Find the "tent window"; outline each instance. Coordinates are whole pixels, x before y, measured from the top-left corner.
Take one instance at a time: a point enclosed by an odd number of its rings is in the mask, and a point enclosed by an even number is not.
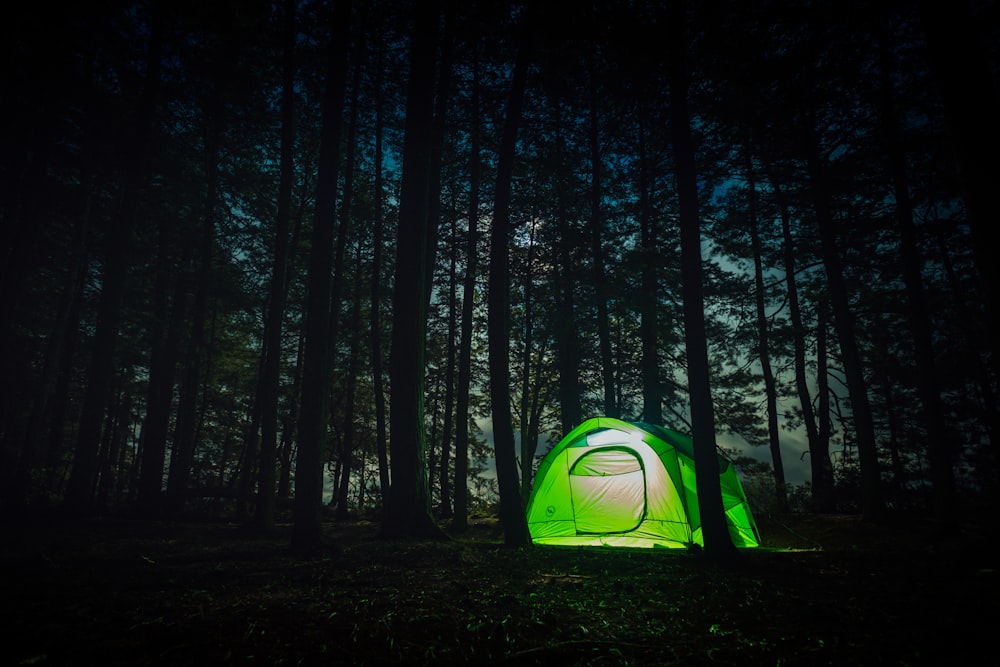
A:
[[[570,475],[603,476],[625,474],[641,470],[641,464],[635,453],[631,450],[618,448],[609,448],[590,452],[579,459],[570,471]]]

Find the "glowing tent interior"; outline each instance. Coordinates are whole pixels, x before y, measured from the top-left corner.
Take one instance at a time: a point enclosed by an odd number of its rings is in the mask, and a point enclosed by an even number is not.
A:
[[[570,432],[544,456],[537,471],[527,509],[528,523],[532,541],[539,544],[684,548],[694,544],[703,545],[691,438],[681,433],[650,424],[600,417],[588,420]],[[724,509],[732,541],[736,547],[757,547],[761,541],[740,481],[732,464],[720,456],[719,465]]]

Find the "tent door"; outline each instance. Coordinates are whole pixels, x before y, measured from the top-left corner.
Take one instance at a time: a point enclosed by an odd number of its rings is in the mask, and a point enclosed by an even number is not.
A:
[[[570,486],[577,534],[623,533],[633,530],[643,521],[646,510],[646,491],[645,474],[640,457],[634,450],[626,447],[606,447],[587,452],[576,461],[569,473]]]

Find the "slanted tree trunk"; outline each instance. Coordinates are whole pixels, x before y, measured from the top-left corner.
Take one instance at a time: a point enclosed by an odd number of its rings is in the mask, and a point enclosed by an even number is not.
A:
[[[777,388],[770,358],[768,323],[765,305],[765,288],[763,272],[762,247],[758,223],[756,182],[751,141],[747,141],[746,152],[746,161],[748,188],[748,220],[754,266],[755,301],[758,337],[758,356],[764,382],[769,444],[775,484],[775,499],[778,512],[786,514],[789,510],[786,481],[780,447],[779,417],[777,403]]]
[[[849,392],[857,440],[861,478],[862,513],[866,520],[878,520],[883,512],[880,473],[873,421],[861,357],[854,332],[853,319],[838,246],[836,224],[831,209],[830,195],[824,166],[821,162],[815,135],[814,119],[805,119],[805,152],[812,188],[812,201],[820,232],[821,250],[833,315],[833,323],[836,330]]]
[[[518,546],[531,543],[518,486],[518,477],[511,409],[510,380],[510,277],[509,259],[511,187],[518,129],[525,91],[532,26],[531,7],[522,27],[522,41],[518,48],[507,105],[498,159],[491,238],[488,292],[488,338],[489,384],[497,478],[500,496],[500,519],[503,526],[506,546]]]
[[[780,209],[783,244],[783,260],[785,275],[786,292],[792,329],[795,384],[807,437],[810,462],[812,501],[814,509],[820,512],[828,512],[833,510],[834,488],[833,468],[829,450],[829,437],[821,438],[818,430],[816,413],[813,408],[806,369],[806,331],[803,321],[796,277],[796,250],[791,231],[791,216],[786,198],[777,180],[770,174],[769,179]]]
[[[438,3],[432,1],[417,4],[411,45],[410,76],[407,98],[402,177],[392,315],[392,346],[390,354],[390,440],[392,451],[392,484],[380,533],[383,538],[397,538],[407,536],[440,538],[444,536],[431,515],[424,418],[426,307],[425,289],[429,212],[429,172],[431,164],[431,132],[433,116],[435,43],[437,38]]]
[[[697,495],[706,556],[726,561],[737,553],[728,531],[722,500],[719,465],[715,439],[714,410],[711,391],[702,279],[701,241],[695,153],[687,107],[688,76],[685,66],[685,3],[678,0],[670,3],[667,17],[669,34],[666,41],[667,70],[670,93],[670,129],[675,158],[681,239],[682,296],[694,458],[697,481]]]
[[[327,423],[328,385],[330,343],[329,339],[333,246],[336,223],[336,194],[341,153],[342,115],[346,94],[347,64],[351,0],[336,0],[332,16],[327,85],[324,97],[320,152],[316,190],[316,200],[307,281],[307,298],[306,327],[295,480],[294,519],[291,549],[302,555],[314,554],[322,548],[321,520],[324,466],[323,453]]]

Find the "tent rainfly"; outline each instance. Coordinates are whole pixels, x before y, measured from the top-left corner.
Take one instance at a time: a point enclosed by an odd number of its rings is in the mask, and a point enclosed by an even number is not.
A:
[[[528,526],[533,542],[537,544],[682,548],[703,542],[696,488],[692,440],[688,435],[650,424],[601,417],[587,420],[568,434],[544,456],[537,471],[527,508]],[[731,463],[720,456],[719,465],[724,509],[732,541],[736,547],[755,547],[759,545],[759,535],[740,481]]]

